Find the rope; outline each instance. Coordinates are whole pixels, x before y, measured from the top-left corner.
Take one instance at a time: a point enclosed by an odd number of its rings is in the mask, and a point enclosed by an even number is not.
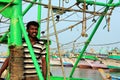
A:
[[[76,39],[70,42],[63,44],[62,43],[62,47],[65,46],[65,45],[69,45],[68,47],[69,47],[71,46],[69,44],[76,42],[81,36],[80,34]],[[86,32],[87,31],[93,26],[95,22],[94,22],[87,28]],[[98,20],[100,18],[98,17],[96,20]],[[70,48],[66,48],[64,47],[64,49],[68,49]],[[76,44],[80,44],[82,43],[78,43]],[[81,42],[84,43],[86,42]],[[54,49],[56,49],[55,47]]]
[[[64,0],[62,0],[62,13],[64,13]]]
[[[103,46],[110,45],[119,44],[120,42],[120,41],[116,41],[118,42],[114,42],[102,44],[90,44],[90,46]]]
[[[96,23],[94,22],[85,30],[87,31]],[[81,35],[77,37],[74,41],[76,42],[81,36]],[[100,18],[98,17],[96,20],[98,20]]]
[[[50,80],[50,48],[49,43],[50,45],[49,40],[50,40],[49,37],[49,22],[50,12],[51,0],[49,0],[49,1],[48,5],[49,3],[48,8],[48,13],[47,17],[48,15],[47,22],[47,41],[48,45],[47,43],[48,47],[48,67],[47,65],[48,69],[47,71],[48,75],[48,80]]]
[[[59,7],[60,9],[61,2],[60,1],[62,0],[59,0]]]
[[[108,33],[110,30],[110,17],[109,15],[107,20],[108,24]]]
[[[69,15],[64,18],[59,20],[59,22],[57,21],[55,24],[59,23],[61,21],[62,21],[67,18],[73,15],[75,13],[73,13]],[[54,26],[52,25],[49,27],[52,28]],[[46,31],[45,29],[44,31]]]
[[[57,33],[60,33],[73,28],[83,22],[81,21],[79,21],[79,22],[75,24],[68,27],[61,30],[57,31]],[[89,16],[86,20],[91,19],[93,17]],[[52,36],[56,33],[51,33],[50,36]]]
[[[107,43],[103,44],[89,44],[89,46],[106,46],[111,45],[120,44],[120,41],[116,41],[116,42]],[[62,47],[65,49],[70,49],[74,47],[70,47],[74,44],[72,44],[73,42],[70,43],[65,45],[63,43]],[[75,46],[76,48],[84,45],[85,42],[80,42],[82,43],[76,43]],[[56,48],[51,48],[51,50],[56,50]]]
[[[69,7],[64,9],[65,10],[69,9],[76,5],[76,2],[75,4]],[[59,11],[53,15],[56,16],[56,15],[61,12],[62,13],[64,12],[60,11],[60,12]],[[58,10],[61,10],[63,8],[59,7],[61,8],[55,6],[53,7],[58,8]],[[47,20],[47,18],[44,18],[45,19],[41,19],[41,21]],[[44,7],[49,7],[47,5]],[[51,16],[49,17],[48,18],[49,18],[53,17]]]
[[[78,40],[81,36],[82,35],[79,36],[74,40],[70,42],[63,44],[62,43],[62,47],[63,45],[67,45],[73,42]],[[88,28],[91,28],[92,26],[95,22],[93,22],[90,26],[90,27],[89,26],[86,31],[90,29]],[[99,11],[104,8],[104,7],[98,10]],[[98,17],[96,20],[98,20],[100,18]],[[90,15],[88,18],[89,20]],[[60,31],[57,32],[60,33]],[[94,17],[94,16],[93,15],[93,17]],[[62,31],[62,30],[61,29],[61,31]],[[51,36],[52,36],[52,35],[51,34]]]
[[[82,37],[87,37],[86,30],[86,12],[85,14],[86,8],[86,0],[85,0],[83,4],[83,15],[82,28],[82,34],[81,32]]]
[[[5,6],[0,10],[0,13],[3,11],[15,1],[13,0]]]
[[[108,26],[108,33],[110,30],[110,16],[112,13],[114,8],[115,7],[111,8],[110,15],[108,15],[108,20],[107,18]]]
[[[120,41],[111,43],[101,44],[89,44],[89,46],[101,46],[110,45],[119,44],[120,42]],[[79,37],[72,41],[64,44],[62,44],[62,46],[67,45],[69,45],[70,48],[70,45],[68,44],[70,44],[77,41],[81,36],[81,34]],[[91,28],[92,26],[95,22],[94,21],[89,28],[88,27],[87,29],[88,31],[90,27]],[[78,45],[82,43],[77,43],[76,43]],[[83,43],[85,42],[81,42]],[[98,21],[98,18],[97,19]],[[55,48],[54,47],[54,49],[55,49]],[[65,49],[65,48],[64,47],[64,49]]]
[[[93,10],[94,8],[94,13],[92,14],[97,14],[96,13],[95,10],[96,12],[96,7],[95,2],[96,4],[96,0],[94,1],[94,5],[93,8],[94,6]],[[94,15],[93,20],[94,22],[95,20],[95,15]]]
[[[61,30],[57,31],[57,33],[60,33],[73,28],[79,24],[83,22],[81,21],[79,21],[79,22],[73,25]],[[93,16],[91,14],[90,16],[85,19],[87,20],[93,18]],[[56,33],[50,33],[49,37],[50,36],[52,36]],[[102,9],[104,8],[102,8],[97,11],[100,11]]]
[[[83,10],[70,9],[78,3],[76,3],[71,6],[67,8],[64,8],[64,11],[69,11],[67,12],[72,11],[79,12],[83,12]],[[47,5],[42,3],[30,1],[28,0],[23,0],[23,1],[36,4],[41,5],[47,8],[49,6]],[[104,14],[104,12],[96,12],[97,13],[93,15],[96,15],[98,16],[103,15],[110,15],[108,14]],[[53,8],[60,9],[61,11],[62,8],[60,6],[60,8],[56,6],[52,6]],[[86,13],[88,13],[92,14],[95,12],[92,11],[86,11]],[[44,20],[48,20],[46,18],[44,19],[41,20],[43,21]],[[56,12],[55,16],[57,14]]]
[[[73,46],[72,50],[74,51],[72,51],[74,55],[75,47],[75,42],[73,42]]]
[[[65,74],[63,66],[62,57],[60,53],[60,49],[58,37],[56,30],[56,27],[54,19],[52,9],[52,5],[51,7],[51,11],[53,24],[54,26],[54,30],[56,39],[58,52],[60,56],[60,62],[62,66],[61,65],[63,76],[64,76],[64,80],[66,80]]]

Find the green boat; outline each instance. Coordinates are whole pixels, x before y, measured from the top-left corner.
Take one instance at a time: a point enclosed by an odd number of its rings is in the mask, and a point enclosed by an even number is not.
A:
[[[41,0],[31,0],[33,1],[27,0],[0,0],[0,14],[2,15],[1,20],[2,20],[2,17],[4,17],[8,19],[9,21],[9,27],[8,32],[7,32],[0,37],[0,43],[5,43],[7,39],[7,42],[8,46],[14,46],[13,49],[17,51],[16,52],[21,52],[18,50],[23,50],[21,49],[22,45],[22,36],[24,36],[29,48],[31,56],[32,56],[33,61],[35,65],[34,65],[36,69],[39,79],[40,80],[44,80],[40,69],[36,59],[34,55],[34,51],[33,50],[30,42],[25,29],[24,24],[26,22],[23,22],[24,16],[34,5],[36,5],[38,6],[37,15],[37,21],[41,24],[40,22],[42,21],[41,18],[41,6],[44,6],[44,8],[48,8],[48,12],[49,11],[51,10],[52,17],[51,15],[50,17],[50,12],[47,13],[49,13],[46,19],[47,25],[49,28],[49,21],[51,21],[52,20],[55,25],[54,19],[50,19],[51,17],[54,18],[54,14],[53,13],[51,9],[53,9],[53,11],[57,13],[59,12],[59,15],[61,15],[67,12],[75,11],[84,13],[83,14],[83,20],[78,23],[73,25],[66,29],[71,29],[72,31],[72,28],[80,23],[83,23],[81,36],[84,37],[88,37],[88,39],[86,40],[84,45],[80,53],[79,54],[77,59],[70,73],[68,73],[69,75],[69,77],[51,76],[47,75],[47,80],[83,80],[88,80],[90,79],[82,78],[75,78],[74,79],[73,74],[79,62],[83,56],[83,55],[97,30],[103,19],[107,14],[107,13],[111,7],[112,8],[118,7],[120,6],[120,2],[114,3],[113,4],[113,0],[109,0],[106,4],[106,2],[100,2],[89,0],[76,0],[76,3],[73,5],[77,5],[79,8],[79,10],[73,9],[69,9],[73,6],[71,6],[68,8],[64,8],[64,4],[62,4],[62,7],[58,6],[57,7],[52,5],[51,7],[51,2],[50,0],[48,1],[48,5],[44,4],[41,3]],[[99,16],[99,18],[96,22],[96,20],[93,21],[97,23],[96,24],[91,33],[89,34],[91,35],[87,35],[86,30],[85,22],[86,24],[85,20],[90,18],[86,18],[85,13],[87,13],[92,14],[95,18],[96,14]],[[91,12],[92,11],[87,11],[88,4],[89,5],[102,6],[106,7],[103,10],[103,12],[98,12],[96,13],[95,10]],[[16,74],[16,72],[14,70],[10,73],[13,73],[9,75],[12,75],[5,80],[9,80],[12,79],[12,76],[16,76],[19,80],[19,78],[23,78],[21,77],[23,76],[19,77],[22,73],[19,73],[21,71],[19,71],[22,68],[19,66],[16,68],[20,69],[18,71],[18,73],[20,74]],[[48,40],[46,44],[47,50],[47,61],[45,62],[49,63],[49,44],[50,46],[49,40],[49,36],[47,36],[47,40]],[[59,16],[56,16],[57,19],[55,20],[59,22]],[[87,56],[84,58],[88,58],[93,59],[93,57]],[[25,5],[21,3],[29,3],[28,5],[24,6]],[[39,31],[38,38],[42,37],[41,36]],[[17,66],[13,65],[13,67],[10,66],[11,69]],[[70,2],[68,1],[70,0],[65,0],[66,3]],[[0,21],[1,23],[8,20],[4,20],[2,21]],[[80,6],[78,5],[82,4],[82,10]],[[53,33],[57,35],[56,31]],[[13,59],[15,58],[16,60],[16,58],[14,55]],[[18,63],[15,64],[18,65],[20,65],[19,63]],[[17,54],[20,55],[18,53],[14,54],[17,55]],[[24,8],[23,12],[22,9],[22,8]],[[11,64],[16,62],[14,61]],[[23,66],[23,64],[22,63],[21,66]],[[48,63],[47,66],[49,67]],[[29,15],[29,16],[33,17],[30,15]],[[12,53],[11,50],[10,52]],[[61,3],[63,3],[62,1]],[[62,25],[64,25],[63,23]],[[49,31],[48,32],[49,34]]]

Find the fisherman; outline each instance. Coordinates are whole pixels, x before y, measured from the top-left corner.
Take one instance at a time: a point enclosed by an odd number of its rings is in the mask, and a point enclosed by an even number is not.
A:
[[[45,59],[46,55],[46,49],[45,45],[43,41],[38,39],[37,37],[39,25],[36,21],[32,21],[28,22],[27,26],[26,24],[29,40],[30,38],[30,41],[34,50],[34,54],[35,54],[39,64],[40,64],[40,68],[42,69],[42,73],[44,78],[44,80],[46,80],[46,57]],[[22,80],[39,80],[37,75],[36,70],[34,66],[34,64],[31,58],[30,51],[29,52],[28,47],[24,39],[23,41],[24,55],[24,73],[23,75],[24,79]],[[9,63],[9,57],[8,57],[3,64],[0,70],[0,77],[4,71],[7,67]]]

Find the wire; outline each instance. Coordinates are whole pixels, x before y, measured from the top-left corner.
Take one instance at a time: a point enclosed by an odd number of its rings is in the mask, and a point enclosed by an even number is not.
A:
[[[47,21],[47,39],[48,51],[48,66],[47,64],[48,70],[47,69],[48,74],[48,79],[50,79],[50,52],[49,39],[49,22],[50,12],[51,0],[49,0],[48,5],[49,3],[48,7],[48,11],[47,18],[48,16]]]
[[[120,41],[118,41],[116,42],[107,43],[103,44],[91,44],[88,46],[104,46],[109,45],[120,44]]]
[[[52,9],[52,5],[51,7],[51,11],[53,24],[54,26],[54,30],[56,39],[57,47],[60,58],[60,60],[62,71],[64,78],[64,80],[66,80],[66,78],[63,65],[62,58],[62,56],[60,52],[60,49],[58,37],[56,30],[56,27],[54,19]]]
[[[6,5],[0,10],[0,13],[3,11],[15,1],[13,0]]]

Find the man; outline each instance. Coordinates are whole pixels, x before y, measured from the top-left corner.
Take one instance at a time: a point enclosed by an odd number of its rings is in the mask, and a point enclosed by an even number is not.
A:
[[[29,40],[30,38],[30,41],[34,50],[34,54],[35,54],[39,64],[40,64],[40,68],[42,69],[42,74],[43,72],[44,79],[46,79],[46,61],[45,57],[46,53],[46,49],[45,45],[43,41],[38,39],[37,37],[39,24],[38,23],[34,21],[29,21],[31,22],[28,22],[27,26],[26,24]],[[33,62],[31,58],[30,51],[29,53],[28,47],[25,41],[26,40],[23,40],[24,54],[24,72],[23,77],[24,75],[24,80],[39,80],[37,75],[36,70],[34,66]],[[7,58],[2,67],[0,71],[0,76],[4,70],[8,65],[9,61],[9,58]]]
[[[26,27],[27,27],[28,36],[32,45],[32,46],[34,50],[34,52],[38,61],[38,62],[42,68],[42,72],[45,79],[46,77],[46,59],[45,61],[46,50],[44,42],[38,39],[37,38],[39,24],[37,22],[33,21],[32,21],[28,23]],[[30,80],[31,77],[32,79],[31,80],[35,79],[36,77],[36,80],[37,80],[38,76],[37,78],[37,75],[34,65],[32,61],[31,56],[29,52],[28,48],[25,42],[23,42],[24,52],[24,68],[25,70],[24,75],[26,79],[27,80],[29,79]]]

